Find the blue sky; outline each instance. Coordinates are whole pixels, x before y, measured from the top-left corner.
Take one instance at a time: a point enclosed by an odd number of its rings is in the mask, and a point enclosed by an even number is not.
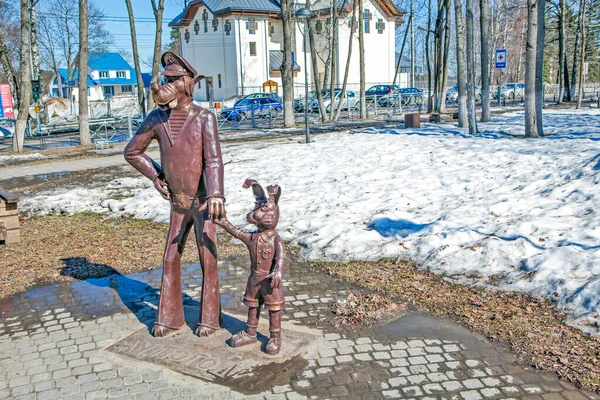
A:
[[[150,0],[132,0],[132,4],[136,23],[136,30],[142,71],[149,72],[151,68],[143,63],[148,61],[152,58],[154,45],[155,27],[154,18]],[[95,4],[105,12],[106,20],[105,25],[107,29],[113,36],[117,49],[124,49],[132,53],[131,38],[130,34],[127,10],[124,0],[95,0]],[[164,15],[163,34],[163,45],[169,41],[170,29],[167,25],[171,20],[183,10],[182,0],[166,0]]]

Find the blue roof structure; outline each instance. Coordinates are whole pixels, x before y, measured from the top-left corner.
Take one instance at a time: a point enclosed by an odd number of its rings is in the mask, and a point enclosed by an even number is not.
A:
[[[113,52],[108,52],[106,53],[100,53],[90,54],[89,61],[89,67],[90,73],[88,76],[88,87],[102,85],[100,86],[111,85],[137,85],[136,72],[119,53]],[[101,78],[94,81],[90,76],[92,71],[130,71],[130,78],[124,78],[120,77],[114,78]],[[63,82],[63,85],[66,85],[68,73],[67,69],[59,68],[59,73]],[[74,72],[75,87],[78,86],[78,68]]]

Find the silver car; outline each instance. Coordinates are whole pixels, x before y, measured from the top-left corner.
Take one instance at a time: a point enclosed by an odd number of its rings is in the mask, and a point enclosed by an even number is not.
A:
[[[449,103],[456,103],[458,100],[458,85],[454,85],[454,86],[448,89],[446,93],[446,102]],[[475,100],[476,102],[480,102],[482,97],[481,91],[481,87],[475,86]]]
[[[335,92],[334,107],[337,107],[341,100],[343,110],[358,109],[360,100],[359,96],[353,91],[347,90],[343,99],[341,99],[341,92]],[[331,108],[332,100],[329,92],[323,96],[323,101],[326,111],[327,112],[331,112]],[[314,100],[311,105],[313,112],[318,112],[319,106],[318,100]]]
[[[502,99],[506,99],[511,100],[516,99],[523,100],[525,93],[525,84],[521,83],[506,83],[501,88],[501,95]],[[492,91],[492,95],[496,100],[498,96],[497,89]]]

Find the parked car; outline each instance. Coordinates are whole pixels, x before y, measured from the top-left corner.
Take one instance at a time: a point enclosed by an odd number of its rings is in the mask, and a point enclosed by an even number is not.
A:
[[[449,103],[456,103],[458,100],[458,85],[454,85],[453,87],[449,88],[446,92],[446,102]],[[480,102],[482,98],[481,89],[480,87],[476,86],[475,87],[475,100],[476,102]]]
[[[220,114],[220,117],[224,119],[241,121],[244,119],[248,119],[252,118],[252,111],[253,109],[255,118],[267,117],[276,118],[282,110],[281,102],[267,97],[260,97],[258,98],[249,98],[240,100],[232,107],[223,109]]]
[[[295,112],[304,112],[305,100],[303,96],[294,100],[293,105]],[[317,91],[312,91],[308,93],[308,97],[309,111],[310,111],[312,103],[317,100]],[[323,97],[326,97],[330,91],[329,89],[322,89],[321,92]],[[341,88],[336,88],[333,90],[337,93],[341,92]],[[317,108],[318,110],[318,105]]]
[[[525,84],[521,83],[506,83],[501,88],[501,99],[507,99],[512,100],[516,98],[522,100],[525,94]],[[497,90],[493,90],[492,93],[493,99],[497,99],[498,95]]]
[[[423,104],[423,90],[416,88],[399,88],[401,89],[396,89],[389,94],[381,97],[378,101],[378,105],[385,107],[394,107],[400,105],[404,106],[414,104]]]
[[[267,97],[278,101],[279,102],[281,102],[281,99],[277,93],[271,92],[255,92],[257,93],[253,93],[243,96],[240,100],[247,99],[251,99]]]
[[[341,90],[338,92],[336,89],[334,97],[333,104],[336,108],[340,101],[342,101],[342,109],[345,110],[353,109],[357,109],[360,100],[358,95],[353,91],[347,89],[343,99],[341,99]],[[332,99],[330,93],[326,93],[323,97],[323,101],[325,108],[326,112],[331,112]],[[319,112],[319,105],[318,100],[314,99],[311,105],[311,109],[315,112]]]
[[[368,102],[372,102],[381,97],[390,93],[395,89],[399,89],[399,85],[376,85],[369,88],[365,93],[367,103]]]

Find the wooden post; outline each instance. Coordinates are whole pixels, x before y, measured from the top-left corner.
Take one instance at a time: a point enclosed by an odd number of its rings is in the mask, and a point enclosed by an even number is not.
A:
[[[10,193],[0,188],[0,244],[8,244],[20,242],[20,230],[18,212],[18,198]]]

